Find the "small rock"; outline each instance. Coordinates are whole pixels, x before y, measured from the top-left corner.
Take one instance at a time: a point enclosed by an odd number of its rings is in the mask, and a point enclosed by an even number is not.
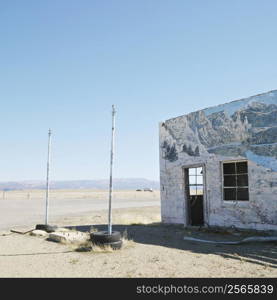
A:
[[[44,237],[48,236],[48,233],[46,231],[40,230],[33,230],[30,234],[30,235],[40,237]]]

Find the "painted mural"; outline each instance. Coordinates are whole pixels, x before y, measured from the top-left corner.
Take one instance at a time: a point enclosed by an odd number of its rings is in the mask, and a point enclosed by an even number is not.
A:
[[[171,135],[172,139],[164,139],[161,146],[164,151],[164,158],[172,162],[178,159],[178,153],[183,152],[190,156],[196,156],[212,154],[232,157],[237,156],[245,157],[273,171],[277,171],[277,91],[273,91],[268,93],[232,102],[212,108],[202,110],[174,119],[172,119],[163,124]],[[180,128],[176,129],[176,120]]]
[[[260,229],[272,229],[277,230],[277,90],[231,102],[191,113],[175,118],[170,119],[160,124],[160,173],[162,218],[163,222],[183,223],[186,218],[182,168],[189,165],[203,163],[206,167],[206,221],[209,225],[232,226]],[[220,161],[239,160],[247,159],[249,163],[249,185],[250,201],[245,202],[235,201],[227,204],[223,202],[221,180]]]

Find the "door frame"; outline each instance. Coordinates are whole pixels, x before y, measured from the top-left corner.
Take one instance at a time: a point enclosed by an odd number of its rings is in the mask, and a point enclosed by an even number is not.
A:
[[[206,227],[208,223],[207,195],[206,180],[206,167],[205,163],[197,163],[193,164],[187,165],[182,166],[183,175],[184,189],[184,197],[185,203],[184,208],[185,210],[184,215],[186,219],[184,223],[185,223],[185,226],[192,226],[191,223],[191,209],[190,205],[188,189],[187,190],[188,182],[188,173],[187,169],[192,168],[202,167],[203,173],[203,222],[203,226]]]

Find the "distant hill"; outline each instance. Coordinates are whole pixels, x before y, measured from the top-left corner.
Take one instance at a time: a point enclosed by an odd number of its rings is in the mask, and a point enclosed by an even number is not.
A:
[[[107,190],[109,187],[109,179],[104,179],[102,180],[80,180],[58,181],[52,181],[50,184],[51,189],[94,189]],[[114,189],[121,190],[130,190],[141,189],[146,188],[159,189],[159,182],[142,178],[127,178],[125,179],[114,179],[113,182]],[[45,182],[41,181],[18,181],[14,182],[0,182],[0,190],[15,190],[38,189],[45,189]]]

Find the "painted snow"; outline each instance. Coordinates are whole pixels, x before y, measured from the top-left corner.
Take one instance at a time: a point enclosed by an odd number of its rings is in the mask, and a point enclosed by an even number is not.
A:
[[[277,90],[275,90],[267,93],[265,93],[247,98],[233,101],[228,103],[205,109],[204,110],[205,114],[208,115],[215,112],[224,111],[230,115],[231,115],[236,111],[254,102],[258,102],[263,103],[268,105],[271,104],[276,104]]]

